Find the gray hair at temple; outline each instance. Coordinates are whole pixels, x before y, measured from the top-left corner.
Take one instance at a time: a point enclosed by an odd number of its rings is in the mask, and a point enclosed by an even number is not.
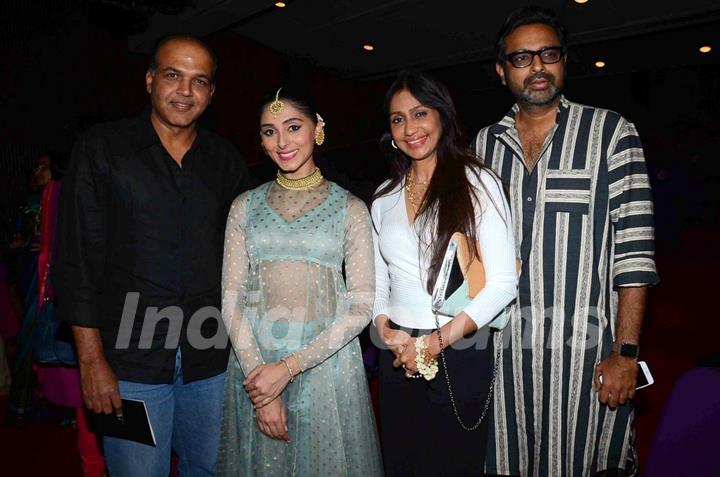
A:
[[[188,35],[170,35],[159,40],[151,52],[148,65],[148,71],[154,76],[157,69],[157,55],[159,50],[167,43],[177,40],[191,42],[197,44],[207,51],[211,58],[212,62],[212,83],[214,83],[218,66],[218,62],[217,57],[212,49],[203,41],[195,37]]]

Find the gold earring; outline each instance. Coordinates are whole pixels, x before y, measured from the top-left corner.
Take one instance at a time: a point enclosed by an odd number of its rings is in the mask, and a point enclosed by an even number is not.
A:
[[[315,138],[315,143],[319,146],[323,144],[325,140],[325,133],[324,128],[326,123],[322,117],[316,112],[317,124]]]
[[[323,144],[325,140],[325,134],[324,127],[320,125],[316,131],[315,138],[315,144],[319,146]]]

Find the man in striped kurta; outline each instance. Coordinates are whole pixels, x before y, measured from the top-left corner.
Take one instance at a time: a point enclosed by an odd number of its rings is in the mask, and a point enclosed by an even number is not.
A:
[[[490,427],[486,465],[487,474],[537,476],[635,475],[637,463],[634,447],[634,416],[631,402],[637,371],[636,360],[647,286],[658,282],[654,260],[653,204],[640,140],[633,124],[611,111],[572,103],[562,96],[566,55],[564,31],[551,12],[530,8],[512,13],[499,35],[497,73],[518,100],[503,120],[480,131],[476,139],[476,152],[502,179],[509,190],[518,255],[523,260],[518,299],[513,306],[509,325],[496,340],[495,346],[505,346],[495,389],[494,422]]]

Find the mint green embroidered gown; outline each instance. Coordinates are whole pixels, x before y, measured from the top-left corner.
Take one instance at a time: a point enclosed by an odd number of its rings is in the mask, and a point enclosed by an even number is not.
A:
[[[370,321],[374,294],[374,280],[371,223],[366,207],[361,201],[333,183],[325,182],[310,191],[289,191],[271,182],[239,196],[233,203],[228,218],[223,269],[223,317],[234,351],[230,357],[222,423],[218,475],[235,476],[381,476],[382,472],[380,452],[359,342],[357,336]],[[305,370],[279,395],[287,409],[290,443],[272,439],[259,430],[251,402],[242,385],[245,376],[259,364],[274,362],[296,353]],[[347,284],[341,275],[344,261]]]

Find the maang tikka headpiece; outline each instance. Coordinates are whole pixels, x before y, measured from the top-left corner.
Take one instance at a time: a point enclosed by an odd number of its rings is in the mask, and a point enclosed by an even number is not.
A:
[[[270,113],[272,114],[273,118],[277,118],[280,113],[281,113],[284,106],[283,102],[279,100],[279,94],[282,88],[279,88],[276,93],[274,101],[270,103],[269,108]]]

